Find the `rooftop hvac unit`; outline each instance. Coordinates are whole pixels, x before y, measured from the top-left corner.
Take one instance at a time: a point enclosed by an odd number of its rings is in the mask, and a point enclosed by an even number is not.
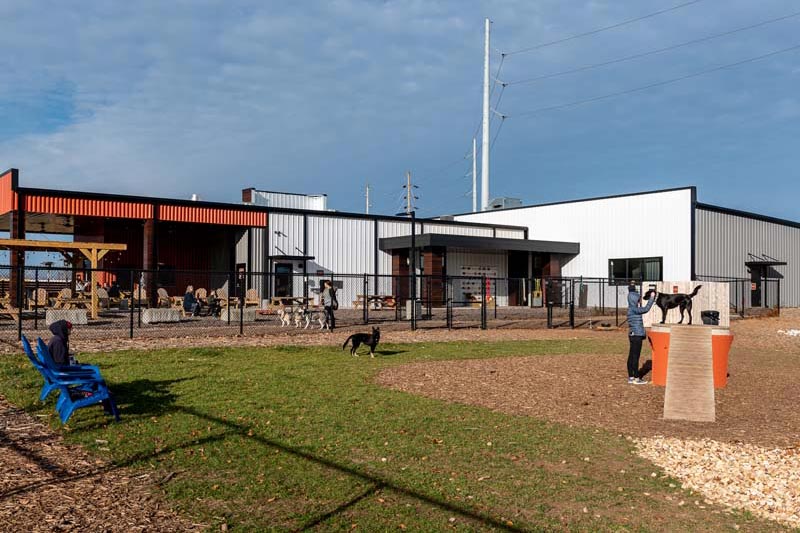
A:
[[[504,209],[522,206],[522,202],[520,198],[504,197],[498,197],[493,199],[489,203],[489,209],[491,210]]]

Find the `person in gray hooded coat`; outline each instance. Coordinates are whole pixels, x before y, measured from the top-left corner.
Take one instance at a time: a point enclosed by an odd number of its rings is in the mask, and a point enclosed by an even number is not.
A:
[[[69,335],[72,328],[72,324],[65,320],[58,320],[50,325],[49,329],[53,335],[48,344],[48,349],[55,363],[62,366],[70,364],[69,355]]]
[[[643,315],[649,311],[655,302],[655,298],[651,298],[646,306],[640,307],[640,296],[634,283],[629,286],[627,319],[629,326],[629,353],[627,362],[628,378],[628,384],[645,384],[648,382],[640,378],[639,373],[639,361],[641,353],[642,343],[646,337],[646,333],[643,324]]]

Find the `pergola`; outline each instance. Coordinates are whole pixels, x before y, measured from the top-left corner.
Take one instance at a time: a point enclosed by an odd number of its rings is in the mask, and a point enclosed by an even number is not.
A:
[[[4,249],[17,252],[36,251],[52,251],[59,252],[74,264],[74,256],[78,251],[90,261],[92,271],[91,294],[91,317],[95,319],[98,317],[98,299],[97,294],[98,274],[97,270],[99,261],[110,251],[123,251],[127,249],[127,245],[118,243],[90,242],[44,241],[20,239],[0,239],[0,249]]]

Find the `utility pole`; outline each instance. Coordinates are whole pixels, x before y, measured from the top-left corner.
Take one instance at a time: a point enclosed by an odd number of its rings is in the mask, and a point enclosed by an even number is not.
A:
[[[487,17],[485,20],[485,43],[484,66],[483,107],[482,138],[482,160],[481,183],[481,210],[487,210],[489,203],[489,157],[490,143],[489,139],[490,131],[490,97],[489,82],[490,76],[489,72],[490,66],[490,21]]]
[[[406,200],[406,215],[411,215],[415,208],[413,204],[413,200],[420,199],[414,195],[413,190],[419,187],[411,184],[411,171],[406,171],[407,184],[403,186],[406,190],[405,198]]]
[[[370,197],[369,199],[370,191],[370,186],[368,182],[366,185],[365,191],[366,195],[366,214],[369,214],[370,204]]]
[[[477,139],[473,136],[472,155],[472,212],[477,212],[477,145]]]

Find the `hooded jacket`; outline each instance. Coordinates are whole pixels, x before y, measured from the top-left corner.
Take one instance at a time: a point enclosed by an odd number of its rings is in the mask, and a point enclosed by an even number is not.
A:
[[[646,314],[651,308],[655,302],[656,298],[651,298],[645,307],[639,307],[639,300],[640,296],[638,292],[634,291],[628,293],[628,305],[627,318],[629,326],[629,331],[631,336],[645,336],[646,334],[643,324],[642,315]]]
[[[53,335],[48,344],[48,349],[54,361],[58,365],[69,365],[69,356],[68,341],[69,333],[68,322],[65,320],[59,320],[50,325],[49,329]]]

